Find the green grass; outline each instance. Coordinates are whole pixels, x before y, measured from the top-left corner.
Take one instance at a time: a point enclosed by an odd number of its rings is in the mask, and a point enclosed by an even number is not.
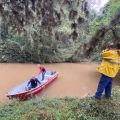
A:
[[[81,99],[77,98],[67,98],[69,97],[64,98],[48,100],[46,99],[41,99],[38,97],[35,98],[31,100],[23,102],[14,101],[11,103],[0,107],[0,120],[119,120],[120,116],[120,87],[115,87],[113,91],[113,95],[112,99],[108,99],[108,100],[104,98],[104,102],[101,104],[96,103],[96,101],[90,98]]]

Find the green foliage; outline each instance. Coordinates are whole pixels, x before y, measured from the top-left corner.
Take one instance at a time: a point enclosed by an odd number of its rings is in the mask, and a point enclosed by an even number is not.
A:
[[[113,91],[113,98],[111,99],[107,99],[103,98],[104,102],[101,104],[96,103],[96,101],[90,98],[86,98],[82,99],[65,97],[65,98],[56,99],[50,100],[44,99],[40,99],[39,96],[33,99],[28,101],[22,102],[15,101],[7,105],[3,106],[0,107],[0,120],[42,120],[119,120],[120,114],[120,87],[115,87]]]
[[[95,31],[100,27],[109,25],[110,21],[113,19],[117,12],[120,8],[120,0],[111,0],[104,11],[104,14],[101,16],[95,18],[90,24],[91,28],[93,32],[97,32]]]
[[[40,29],[40,28],[35,31],[29,28],[28,32],[23,33],[25,34],[19,35],[13,32],[7,24],[3,23],[1,29],[2,33],[1,34],[2,43],[0,49],[1,47],[0,55],[2,59],[0,59],[1,62],[36,62],[56,62],[58,58],[57,58],[56,54],[57,50],[57,46],[56,42],[52,40],[47,33]],[[38,40],[43,39],[40,41]],[[41,39],[38,39],[39,38]]]
[[[112,30],[108,29],[110,30],[106,31],[104,35],[99,42],[99,44],[98,42],[96,47],[95,45],[95,49],[92,52],[89,58],[93,61],[101,60],[100,53],[103,49],[106,49],[106,45],[107,47],[109,43],[113,42],[116,38],[120,37],[119,35],[120,31],[120,27],[119,23],[114,26],[112,26],[111,21],[111,20],[115,19],[115,17],[118,13],[120,9],[120,1],[118,0],[111,0],[108,4],[105,10],[104,9],[104,14],[101,16],[97,17],[90,22],[90,27],[92,35],[92,36],[97,33],[95,32],[100,28],[104,26],[104,27],[109,28],[113,27],[115,31],[115,34],[113,34]],[[97,36],[93,36],[96,37],[97,39],[101,39]],[[116,20],[117,22],[117,19]]]
[[[42,12],[38,13],[33,17],[29,16],[30,15],[26,16],[23,17],[21,13],[23,11],[19,11],[20,16],[13,15],[13,12],[9,8],[7,12],[4,11],[3,14],[1,22],[1,31],[2,45],[0,42],[0,61],[3,62],[32,62],[36,63],[40,62],[44,63],[45,62],[49,63],[58,62],[72,61],[75,62],[81,61],[85,61],[86,59],[85,57],[81,58],[79,55],[75,57],[71,60],[71,58],[75,53],[76,55],[76,51],[80,51],[78,46],[82,46],[90,41],[92,37],[101,26],[109,26],[110,22],[116,14],[116,13],[120,8],[120,0],[111,0],[105,9],[103,15],[92,19],[93,20],[88,20],[88,18],[86,18],[85,13],[81,8],[84,0],[79,0],[79,4],[78,5],[78,0],[73,2],[71,5],[67,4],[61,4],[64,2],[54,0],[53,4],[54,4],[52,9],[56,10],[60,15],[60,23],[54,27],[50,26],[52,29],[52,31],[48,29],[46,25],[46,29],[42,27],[41,22],[44,18],[40,17]],[[102,41],[95,49],[89,58],[93,61],[99,60],[101,59],[99,54],[104,47],[105,49],[105,45],[109,43],[113,38],[112,33],[109,32]],[[71,33],[72,33],[74,29],[71,29],[71,23],[77,23],[77,18],[80,17],[85,18],[85,22],[82,24],[77,24],[77,27],[76,32],[78,33],[78,37],[76,41],[73,40],[72,42],[72,38]],[[76,10],[78,14],[75,20],[69,20],[69,14],[70,10]],[[25,18],[26,20],[22,23],[27,23],[29,24],[21,25],[18,21],[18,17],[21,21],[21,17]],[[41,9],[40,5],[44,3],[45,2],[41,3],[38,2],[39,4],[36,3],[36,12],[38,8],[41,11]],[[118,24],[116,27],[116,31],[119,36],[120,34],[120,27]],[[58,36],[59,40],[55,40],[54,34],[58,32]],[[49,32],[54,33],[53,36],[52,37],[48,34]],[[9,7],[6,2],[5,7]],[[12,19],[8,18],[11,17],[8,15],[12,15]],[[17,11],[17,7],[14,9]]]

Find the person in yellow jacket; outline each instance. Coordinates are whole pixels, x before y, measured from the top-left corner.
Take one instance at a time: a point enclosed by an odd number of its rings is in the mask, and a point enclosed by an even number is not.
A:
[[[120,68],[120,44],[119,42],[116,46],[112,44],[113,45],[109,45],[107,49],[102,51],[101,55],[103,59],[103,60],[99,67],[99,72],[101,73],[101,77],[98,85],[97,91],[95,95],[95,97],[98,101],[101,100],[102,94],[105,89],[105,97],[107,98],[111,97],[112,83],[113,79],[117,74]]]

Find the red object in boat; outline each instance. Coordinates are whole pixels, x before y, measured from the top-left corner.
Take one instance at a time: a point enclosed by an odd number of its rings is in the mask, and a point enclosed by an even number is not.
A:
[[[21,100],[25,100],[29,99],[34,96],[40,93],[46,88],[54,81],[56,80],[58,76],[58,72],[54,71],[55,72],[48,72],[48,70],[45,74],[45,79],[42,81],[40,81],[41,83],[41,84],[37,86],[37,87],[30,90],[26,90],[27,85],[28,81],[25,82],[9,91],[7,95],[6,96],[10,99],[17,98],[15,99]],[[35,77],[39,79],[37,80],[40,80],[41,79],[42,75],[41,73],[39,76],[37,76]]]

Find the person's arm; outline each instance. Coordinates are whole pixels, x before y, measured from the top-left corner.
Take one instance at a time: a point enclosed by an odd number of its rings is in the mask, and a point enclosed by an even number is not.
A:
[[[40,81],[36,78],[37,83],[41,84]]]
[[[28,87],[31,82],[30,80],[27,85]]]
[[[39,71],[40,69],[39,74],[43,73],[42,72],[42,68],[40,66]]]

